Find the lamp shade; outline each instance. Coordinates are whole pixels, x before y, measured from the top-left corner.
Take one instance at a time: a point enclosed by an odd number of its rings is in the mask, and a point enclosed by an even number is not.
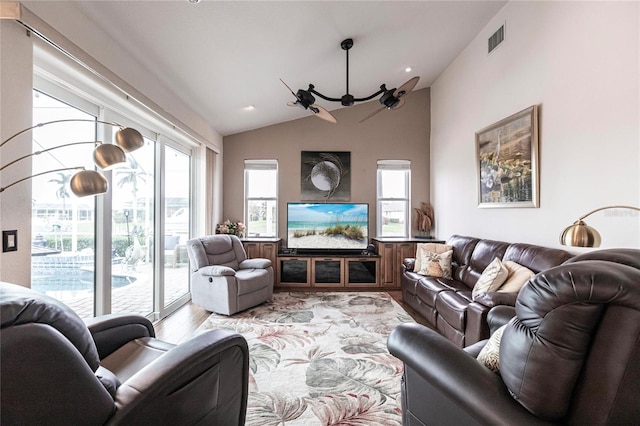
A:
[[[131,128],[124,128],[117,131],[115,135],[117,145],[121,147],[125,152],[131,152],[140,148],[144,145],[144,139],[141,133],[135,129]]]
[[[561,244],[570,246],[583,247],[599,247],[601,242],[601,237],[598,231],[592,227],[587,225],[584,221],[578,220],[572,225],[566,228],[562,233],[560,239]]]
[[[96,171],[92,170],[82,170],[75,174],[70,181],[70,187],[72,191],[76,196],[81,197],[106,193],[108,190],[108,181],[103,175]]]
[[[100,144],[95,149],[93,153],[93,158],[96,165],[104,170],[109,170],[122,164],[126,163],[126,155],[123,149],[116,145],[110,144]]]

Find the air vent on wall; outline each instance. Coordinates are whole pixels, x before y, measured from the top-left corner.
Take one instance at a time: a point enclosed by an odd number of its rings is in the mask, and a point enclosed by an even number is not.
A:
[[[505,27],[503,24],[502,26],[489,37],[488,42],[488,53],[490,53],[496,48],[504,41]]]

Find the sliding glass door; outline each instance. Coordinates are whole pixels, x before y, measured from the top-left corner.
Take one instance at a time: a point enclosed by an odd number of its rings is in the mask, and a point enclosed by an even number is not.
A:
[[[191,236],[193,156],[190,149],[127,119],[64,90],[39,82],[53,92],[55,97],[34,89],[33,124],[57,120],[77,119],[86,120],[60,123],[35,128],[33,132],[33,152],[44,151],[32,157],[33,173],[77,167],[96,169],[91,158],[95,140],[107,140],[115,134],[115,128],[101,125],[99,121],[115,122],[142,131],[145,143],[143,147],[127,154],[127,164],[104,173],[109,178],[109,191],[102,196],[77,198],[70,190],[69,181],[75,170],[60,170],[33,179],[32,236],[32,288],[57,298],[74,309],[82,318],[91,318],[97,314],[126,312],[142,314],[152,319],[162,318],[190,299],[189,273],[186,243]]]
[[[190,237],[191,219],[190,214],[191,196],[191,162],[190,155],[165,145],[164,166],[165,183],[164,236],[164,308],[189,293],[189,261],[186,246],[186,242]]]
[[[75,170],[61,170],[31,179],[32,195],[31,288],[56,298],[70,306],[84,319],[94,316],[95,284],[95,197],[78,198],[70,191],[69,182]],[[37,174],[42,172],[82,166],[93,170],[92,153],[94,147],[92,143],[62,147],[62,145],[80,142],[96,141],[96,116],[92,115],[53,97],[34,90],[33,95],[33,125],[56,120],[79,119],[87,122],[63,122],[35,128],[33,134],[32,174]],[[11,167],[24,167],[24,162]]]
[[[127,165],[113,171],[112,198],[112,247],[114,259],[111,270],[111,312],[127,312],[148,315],[154,311],[154,252],[153,247],[155,223],[154,215],[155,191],[155,155],[156,143],[145,137],[145,146],[127,155]]]

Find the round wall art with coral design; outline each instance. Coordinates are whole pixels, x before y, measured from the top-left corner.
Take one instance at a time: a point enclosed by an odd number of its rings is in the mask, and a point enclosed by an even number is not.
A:
[[[331,200],[350,201],[350,152],[335,152],[301,151],[301,200],[306,201]]]

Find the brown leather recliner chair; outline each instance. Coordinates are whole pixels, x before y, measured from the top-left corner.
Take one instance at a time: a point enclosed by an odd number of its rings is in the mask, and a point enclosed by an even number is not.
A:
[[[640,413],[640,324],[640,250],[604,250],[575,258],[565,264],[547,270],[533,277],[520,291],[515,308],[516,316],[507,323],[500,344],[500,373],[496,374],[482,365],[473,357],[434,331],[415,324],[403,324],[392,332],[388,341],[389,351],[404,362],[405,368],[402,393],[404,425],[458,425],[599,424],[637,424]]]
[[[96,318],[85,323],[68,307],[56,300],[32,290],[8,283],[0,283],[0,404],[0,417],[3,425],[114,425],[118,424],[243,425],[245,420],[248,390],[248,350],[246,340],[240,335],[223,330],[208,331],[185,343],[175,346],[156,339],[152,324],[146,318],[136,315],[115,314]]]

